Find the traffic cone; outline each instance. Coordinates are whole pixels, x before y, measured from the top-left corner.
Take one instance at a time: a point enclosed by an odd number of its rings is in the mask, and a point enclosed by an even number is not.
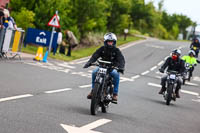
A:
[[[40,48],[39,46],[36,54],[36,58],[35,56],[34,60],[41,61],[43,60],[43,47],[40,46]]]
[[[44,62],[46,63],[47,62],[48,52],[47,50],[44,56],[43,61]]]

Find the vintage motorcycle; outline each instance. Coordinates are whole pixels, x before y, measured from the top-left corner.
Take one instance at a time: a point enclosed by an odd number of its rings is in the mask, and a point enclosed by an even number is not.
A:
[[[164,98],[166,101],[166,105],[170,105],[171,100],[172,100],[176,101],[176,97],[175,90],[177,83],[177,79],[180,74],[179,74],[175,71],[168,71],[167,74],[168,74],[167,79],[167,88],[165,92],[163,94]]]
[[[193,46],[192,45],[191,50],[195,51],[195,57],[198,58],[199,50],[199,48],[195,46]]]
[[[96,77],[93,90],[92,91],[92,96],[91,100],[90,111],[92,115],[96,115],[98,112],[100,106],[103,113],[106,113],[108,109],[110,103],[112,103],[113,90],[114,86],[113,83],[113,79],[110,75],[109,73],[114,69],[118,69],[116,68],[114,68],[111,62],[100,60],[98,60],[97,63],[90,64],[93,66],[98,66],[99,68],[96,74]]]
[[[190,64],[189,63],[185,63],[185,72],[184,70],[182,78],[183,80],[183,85],[184,85],[186,80],[190,81],[191,76],[190,73]]]

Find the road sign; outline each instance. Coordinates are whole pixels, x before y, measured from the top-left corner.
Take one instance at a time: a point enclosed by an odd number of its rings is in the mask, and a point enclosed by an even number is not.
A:
[[[103,132],[93,131],[91,130],[107,123],[111,122],[111,120],[107,119],[101,119],[96,121],[81,127],[69,126],[70,125],[60,124],[68,133],[101,133]]]
[[[57,14],[55,14],[48,23],[48,27],[49,26],[60,28],[60,26]]]

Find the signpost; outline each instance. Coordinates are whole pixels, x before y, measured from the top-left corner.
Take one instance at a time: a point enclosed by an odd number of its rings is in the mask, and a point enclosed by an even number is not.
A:
[[[51,50],[53,37],[54,37],[55,27],[57,28],[61,28],[60,27],[58,16],[58,11],[56,11],[56,13],[51,19],[48,23],[48,26],[52,26],[53,27],[52,30],[50,42],[48,51],[47,50],[43,59],[43,62],[47,62],[48,52],[49,52],[50,54]]]

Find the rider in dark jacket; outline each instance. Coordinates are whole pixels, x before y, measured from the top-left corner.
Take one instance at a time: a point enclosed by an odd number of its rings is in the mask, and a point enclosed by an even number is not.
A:
[[[119,72],[123,73],[124,72],[125,62],[124,56],[122,54],[119,48],[116,47],[116,45],[117,37],[112,33],[108,33],[104,35],[104,46],[100,47],[92,56],[89,61],[85,64],[84,68],[87,68],[99,58],[102,58],[102,60],[112,62],[114,66],[118,68],[118,72],[115,68],[110,74],[114,79],[114,85],[113,100],[116,101],[117,101],[118,90],[119,84],[119,76],[120,78]],[[98,70],[98,68],[94,70],[92,74],[92,89],[94,86],[95,74]],[[88,93],[90,94],[86,97],[89,99],[91,99],[91,97],[92,93]]]
[[[200,46],[199,40],[196,38],[194,38],[193,41],[190,46],[190,49],[195,51],[195,57],[197,57],[198,59],[198,57]]]
[[[164,64],[163,64],[159,70],[162,73],[164,73],[164,71],[167,67],[167,71],[177,71],[179,75],[180,74],[182,74],[183,73],[185,69],[184,65],[184,61],[180,58],[181,53],[182,52],[178,49],[172,51],[172,56],[168,57]],[[165,74],[161,79],[161,83],[162,87],[160,91],[159,90],[159,94],[163,94],[163,93],[166,89],[167,74]],[[178,98],[180,98],[179,91],[181,89],[181,85],[183,81],[182,81],[181,77],[178,77],[176,89],[175,91],[177,99]]]

